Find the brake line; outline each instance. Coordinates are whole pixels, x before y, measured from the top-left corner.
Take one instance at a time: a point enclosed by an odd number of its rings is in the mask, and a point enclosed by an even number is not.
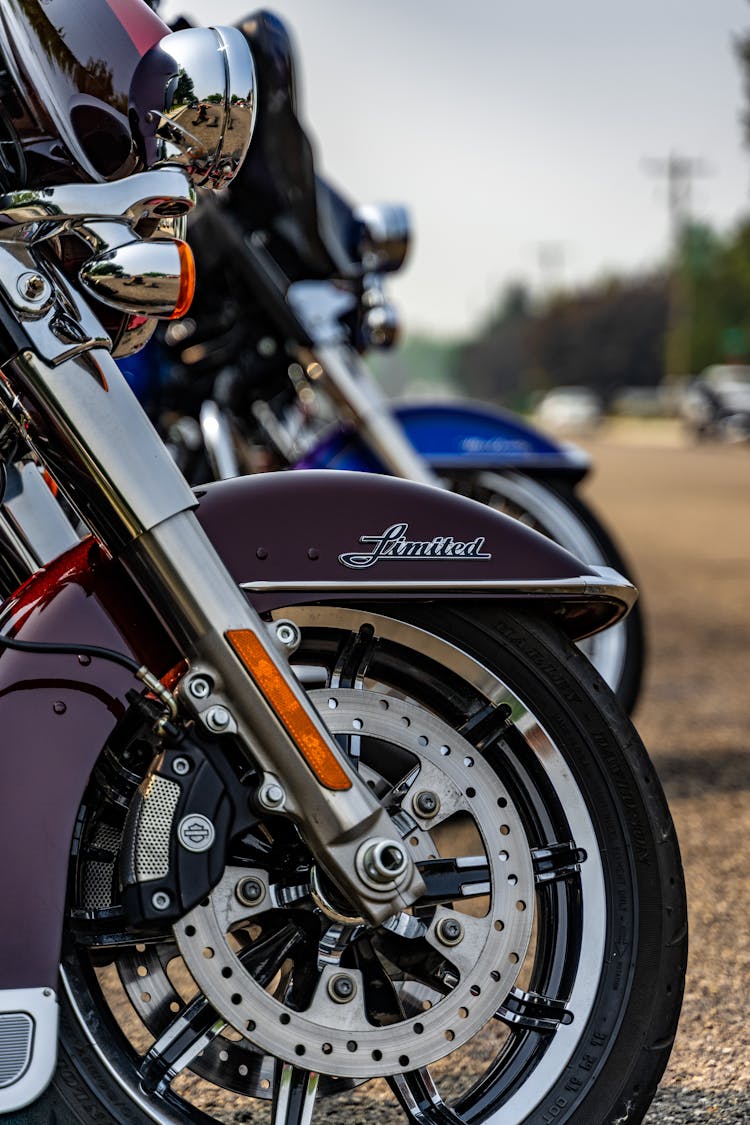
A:
[[[27,653],[87,656],[102,659],[116,664],[128,670],[152,692],[156,695],[168,710],[171,718],[176,718],[178,710],[175,697],[158,678],[144,665],[139,665],[137,661],[127,655],[100,646],[81,644],[67,644],[16,640],[0,632],[0,647]]]

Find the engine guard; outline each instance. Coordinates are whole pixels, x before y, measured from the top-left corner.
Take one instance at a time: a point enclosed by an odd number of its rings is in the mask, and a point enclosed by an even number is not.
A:
[[[553,611],[574,638],[605,626],[623,615],[636,596],[633,587],[614,572],[587,567],[547,539],[481,505],[446,492],[389,478],[311,471],[235,479],[201,489],[198,516],[232,574],[261,613],[295,604],[479,598],[531,602],[543,613]],[[0,1055],[8,1016],[20,1017],[29,1029],[28,1060],[19,1057],[19,1076],[0,1089],[0,1115],[35,1100],[52,1075],[57,1007],[54,1002],[70,852],[80,803],[96,759],[126,707],[125,694],[135,683],[123,668],[94,658],[23,653],[6,649],[0,657],[0,724],[5,739],[0,766],[0,884]],[[25,640],[60,640],[101,645],[127,652],[162,675],[180,659],[124,571],[91,538],[80,543],[33,576],[3,607],[0,628]]]

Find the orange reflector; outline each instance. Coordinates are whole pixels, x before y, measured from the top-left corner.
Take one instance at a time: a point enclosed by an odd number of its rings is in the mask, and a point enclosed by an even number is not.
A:
[[[329,747],[281,674],[257,635],[249,630],[231,630],[225,635],[239,658],[274,711],[317,778],[326,787],[333,790],[345,790],[351,788],[351,782],[335,754]]]
[[[43,479],[53,496],[58,496],[59,488],[56,482],[51,476],[47,470],[43,468],[42,475]]]
[[[186,314],[193,300],[195,288],[195,262],[192,250],[188,244],[181,240],[175,240],[178,249],[181,273],[180,284],[176,306],[169,319],[178,319]]]

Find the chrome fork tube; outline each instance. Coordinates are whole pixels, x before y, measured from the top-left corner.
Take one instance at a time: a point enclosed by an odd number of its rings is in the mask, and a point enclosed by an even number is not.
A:
[[[216,730],[214,715],[221,714],[226,733],[237,733],[264,774],[257,791],[275,785],[279,793],[276,810],[287,814],[300,828],[312,850],[342,889],[352,897],[372,921],[381,921],[421,894],[421,878],[412,864],[408,878],[390,892],[367,886],[357,875],[357,858],[365,841],[393,837],[391,820],[337,749],[333,751],[352,786],[344,791],[330,789],[319,783],[297,748],[280,736],[279,721],[264,695],[242,666],[226,638],[230,631],[247,628],[264,640],[269,634],[261,619],[232,582],[193,513],[183,511],[135,539],[120,558],[159,613],[182,650],[191,653],[191,669],[179,693],[182,702],[210,732]],[[305,712],[320,727],[320,719],[283,659],[277,653],[276,662]],[[201,696],[191,694],[191,683],[201,681]]]
[[[358,429],[392,475],[420,483],[443,487],[438,477],[414,448],[393,416],[392,407],[357,354],[345,344],[334,343],[315,345],[314,358],[322,367],[329,392],[338,405],[351,415]]]
[[[208,682],[209,692],[181,692],[182,705],[212,731],[235,735],[264,775],[259,790],[272,785],[282,792],[272,811],[285,813],[299,825],[316,859],[350,897],[359,913],[378,923],[414,902],[425,887],[411,859],[400,882],[373,886],[360,876],[362,850],[383,838],[404,851],[386,812],[340,753],[282,655],[267,638],[266,625],[238,589],[194,515],[195,498],[108,353],[96,348],[51,367],[27,349],[5,364],[0,389],[7,411],[85,520],[106,545],[116,551],[191,665],[188,684],[198,676]],[[259,638],[286,691],[345,774],[350,786],[337,791],[319,782],[294,739],[233,650],[226,634],[242,629]],[[221,713],[221,728],[211,719]]]

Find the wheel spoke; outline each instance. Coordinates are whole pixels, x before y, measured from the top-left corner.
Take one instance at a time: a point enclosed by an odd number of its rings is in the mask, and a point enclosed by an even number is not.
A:
[[[391,1076],[388,1080],[390,1086],[409,1119],[420,1125],[462,1125],[463,1119],[458,1115],[444,1102],[437,1089],[427,1068],[422,1068],[418,1070]]]
[[[512,712],[510,706],[505,703],[487,705],[468,719],[458,732],[478,750],[482,750],[494,744],[498,738],[506,732]]]
[[[161,1094],[178,1073],[185,1068],[227,1024],[216,1012],[202,993],[188,1004],[186,1008],[164,1030],[141,1061],[139,1072],[144,1087]]]
[[[419,901],[419,906],[435,903],[452,902],[459,899],[485,895],[491,892],[490,870],[486,858],[482,856],[469,856],[454,858],[443,858],[418,862],[418,868],[426,886],[426,891]]]
[[[363,625],[356,634],[351,634],[344,643],[339,653],[331,678],[330,687],[335,688],[361,688],[369,664],[372,658],[376,644],[374,630],[371,625]]]
[[[514,987],[495,1014],[496,1018],[514,1027],[538,1032],[553,1033],[561,1026],[570,1024],[573,1020],[573,1013],[567,1009],[564,1001],[534,993],[525,992]]]
[[[274,1106],[273,1125],[310,1125],[312,1118],[318,1086],[319,1075],[277,1059],[274,1082]]]
[[[542,848],[534,848],[531,853],[534,871],[535,882],[539,884],[562,881],[579,873],[581,865],[587,859],[587,854],[584,849],[577,848],[573,841],[562,843],[554,843]]]

